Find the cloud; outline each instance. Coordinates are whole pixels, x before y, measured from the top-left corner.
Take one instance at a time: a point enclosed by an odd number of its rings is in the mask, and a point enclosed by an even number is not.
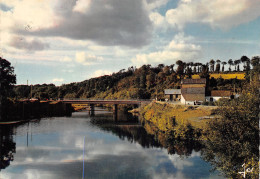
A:
[[[88,10],[91,2],[91,0],[79,0],[75,3],[77,4],[73,7],[73,11],[77,12],[84,13]]]
[[[162,28],[167,26],[168,24],[165,19],[166,18],[159,13],[157,12],[151,12],[149,16],[151,21],[152,21],[155,26],[155,27],[159,27]]]
[[[192,43],[193,39],[193,37],[189,36],[185,36],[184,33],[179,33],[174,36],[174,37],[172,41],[166,46],[165,46],[163,50],[149,53],[147,54],[137,54],[136,57],[131,60],[134,65],[139,66],[143,65],[144,64],[150,64],[155,65],[161,63],[171,64],[175,62],[173,61],[180,60],[192,60],[201,56],[201,46]]]
[[[35,39],[35,38],[31,40],[27,40],[26,38],[16,36],[14,37],[13,37],[11,41],[10,40],[9,45],[18,49],[26,50],[31,51],[40,51],[46,49],[50,47],[48,43],[45,43],[39,40]]]
[[[31,31],[38,30],[44,28],[48,28],[54,26],[58,20],[58,16],[55,16],[54,12],[51,6],[50,7],[51,1],[51,0],[42,1],[26,0],[13,0],[11,1],[5,0],[2,2],[0,2],[4,5],[10,7],[10,10],[3,13],[4,17],[5,17],[3,22],[1,22],[1,26],[6,26],[6,25],[13,30],[14,28],[18,28],[26,30],[33,30]],[[29,25],[31,27],[28,29]]]
[[[64,62],[71,62],[72,60],[70,57],[66,56],[64,57],[59,61]]]
[[[30,5],[21,5],[23,1],[16,4],[15,11],[12,16],[21,14],[20,11],[25,11],[25,16],[24,14],[18,19],[27,25],[25,22],[30,22],[30,31],[21,26],[17,26],[14,28],[15,32],[25,35],[44,36],[42,37],[55,36],[64,37],[77,40],[92,40],[100,45],[111,46],[116,46],[121,45],[136,48],[149,44],[152,33],[152,24],[149,18],[149,14],[144,2],[139,0],[105,0],[107,1],[99,0],[92,1],[88,0],[70,0],[67,4],[60,0],[43,4],[45,8],[43,10],[39,10],[40,15],[39,22],[35,20],[38,16],[37,11],[41,4],[33,3],[30,0],[29,2],[36,7],[29,9]],[[44,10],[48,11],[44,16],[48,16],[45,18],[41,17]],[[19,6],[20,4],[23,9],[22,10]],[[34,18],[30,18],[30,16],[34,16]]]
[[[170,1],[168,0],[146,0],[147,4],[148,4],[148,8],[151,10],[159,8],[164,5],[165,5]]]
[[[97,77],[105,75],[109,75],[113,73],[112,71],[106,70],[98,70],[94,72],[91,76],[91,78]]]
[[[81,64],[86,65],[91,65],[103,60],[103,58],[102,57],[98,57],[94,55],[88,54],[86,56],[85,52],[76,52],[75,57],[75,61]]]
[[[187,23],[201,23],[210,25],[213,28],[219,28],[225,30],[227,30],[238,25],[249,22],[255,19],[260,16],[260,10],[259,12],[260,5],[259,0],[240,0],[239,2],[236,0],[199,0],[195,1],[187,0],[181,0],[179,3],[177,8],[168,10],[166,13],[166,19],[168,23],[175,27],[179,29],[183,29]]]
[[[51,81],[54,82],[63,82],[65,80],[62,78],[55,78]]]

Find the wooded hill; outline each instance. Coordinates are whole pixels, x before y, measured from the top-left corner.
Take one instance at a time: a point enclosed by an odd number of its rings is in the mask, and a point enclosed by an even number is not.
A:
[[[226,72],[225,69],[226,62],[222,62],[219,60],[212,60],[208,63],[204,64],[191,62],[187,63],[179,60],[174,64],[167,66],[163,64],[153,67],[150,65],[144,65],[140,68],[130,67],[127,70],[123,69],[118,72],[111,75],[106,75],[75,83],[65,84],[60,86],[56,86],[53,84],[46,84],[30,86],[22,85],[15,86],[13,96],[19,99],[24,98],[56,99],[61,98],[84,98],[107,99],[156,99],[164,99],[164,89],[175,88],[180,88],[181,84],[181,79],[186,78],[199,77],[208,79],[209,90],[214,89],[225,89],[234,90],[235,86],[236,91],[240,91],[244,83],[250,79],[250,73],[253,71],[259,70],[259,61],[260,57],[256,56],[251,59],[243,55],[240,60],[233,62],[233,60],[228,60],[229,68]],[[236,78],[238,73],[241,77],[241,73],[245,74],[245,78]],[[240,71],[241,67],[240,63],[243,63],[243,71]],[[214,78],[215,74],[220,74],[219,78]],[[225,78],[225,79],[221,77],[221,73]]]

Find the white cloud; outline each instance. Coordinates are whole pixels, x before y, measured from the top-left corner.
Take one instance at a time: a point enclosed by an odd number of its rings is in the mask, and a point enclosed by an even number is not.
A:
[[[165,46],[163,50],[149,53],[147,54],[137,54],[135,58],[132,59],[132,63],[137,66],[140,66],[144,64],[150,64],[155,65],[160,63],[171,64],[178,60],[193,60],[194,58],[198,58],[201,54],[201,46],[199,45],[193,44],[192,41],[193,37],[189,36],[184,36],[184,33],[180,33],[175,35],[172,41],[166,46]]]
[[[170,0],[146,0],[148,8],[151,10],[156,9],[162,7],[162,6],[167,4],[169,1]]]
[[[159,13],[157,12],[151,12],[149,16],[151,21],[152,21],[155,26],[155,27],[159,27],[162,28],[167,26],[168,25],[165,19],[166,18]]]
[[[249,22],[255,19],[260,16],[260,10],[259,12],[260,4],[259,0],[240,0],[239,2],[236,0],[199,0],[195,1],[187,0],[181,0],[177,8],[168,10],[166,13],[166,19],[168,23],[175,27],[179,29],[183,29],[187,23],[200,23],[209,24],[213,28],[220,28],[226,30],[238,25]]]
[[[62,62],[71,62],[72,60],[70,57],[66,56],[62,58],[61,61]]]
[[[3,0],[5,1],[0,2],[12,8],[10,11],[5,12],[1,11],[1,14],[5,15],[4,16],[2,23],[1,21],[1,26],[16,29],[22,29],[34,31],[37,30],[44,28],[48,28],[52,27],[56,25],[59,19],[57,16],[55,16],[54,10],[50,7],[51,0],[42,1],[28,0],[14,0],[11,2],[7,0]]]
[[[103,59],[102,57],[98,57],[94,55],[88,54],[86,56],[85,52],[76,52],[75,57],[75,61],[81,64],[85,65],[89,65],[96,64],[98,62],[102,61]]]
[[[62,78],[55,78],[51,81],[54,82],[63,82],[65,80]]]
[[[79,12],[82,13],[86,13],[90,6],[91,0],[79,0],[75,3],[77,4],[73,7],[73,11]]]
[[[113,73],[112,71],[106,70],[98,70],[94,72],[91,76],[91,78],[97,77],[105,75],[109,75]]]

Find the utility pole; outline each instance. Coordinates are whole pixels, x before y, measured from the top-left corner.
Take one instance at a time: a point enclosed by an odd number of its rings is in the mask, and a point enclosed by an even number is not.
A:
[[[32,83],[31,85],[31,100],[32,98]]]

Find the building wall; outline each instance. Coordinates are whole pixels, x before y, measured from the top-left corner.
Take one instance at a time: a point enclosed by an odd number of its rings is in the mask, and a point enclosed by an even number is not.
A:
[[[181,103],[184,104],[185,104],[185,100],[182,94],[181,97]]]
[[[194,101],[186,101],[186,105],[194,105]]]
[[[229,97],[225,97],[215,96],[207,96],[205,97],[206,101],[210,102],[210,98],[214,99],[213,100],[213,102],[217,101],[222,98],[228,98],[229,100]]]
[[[182,95],[181,96],[181,103],[184,104],[190,105],[194,105],[194,101],[186,101]]]
[[[180,101],[181,97],[181,96],[179,93],[176,98],[176,94],[169,94],[171,95],[168,94],[164,96],[166,97],[164,98],[167,98],[170,102],[171,98],[172,95],[172,101]]]

